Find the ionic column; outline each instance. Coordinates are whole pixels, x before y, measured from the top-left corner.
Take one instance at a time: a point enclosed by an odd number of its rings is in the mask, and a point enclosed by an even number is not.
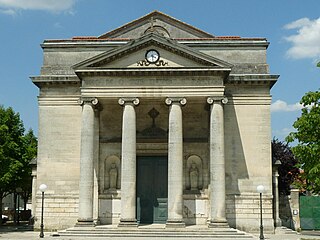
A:
[[[94,111],[94,107],[96,107],[98,103],[98,99],[94,98],[81,98],[82,112],[81,139],[80,154],[80,171],[79,194],[79,216],[77,225],[93,225],[93,205],[94,171],[94,131],[95,133],[94,122],[95,116]]]
[[[182,115],[182,111],[181,106],[186,104],[186,98],[167,98],[165,102],[170,106],[169,113],[169,126],[168,149],[168,217],[166,227],[185,227],[185,224],[183,220],[183,138]]]
[[[223,103],[227,103],[227,99],[218,98],[214,98],[208,97],[207,102],[211,105],[210,114],[210,141],[209,145],[210,149],[210,197],[211,217],[209,227],[229,227],[226,219],[226,202],[225,179],[225,166],[224,143],[224,120]]]
[[[122,134],[121,173],[121,217],[120,221],[119,226],[137,226],[136,215],[136,121],[135,106],[139,104],[139,98],[120,98],[118,102],[123,106]]]

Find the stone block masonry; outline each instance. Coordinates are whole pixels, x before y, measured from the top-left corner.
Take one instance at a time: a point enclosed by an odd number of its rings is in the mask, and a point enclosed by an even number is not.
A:
[[[44,229],[62,229],[70,227],[70,222],[74,223],[77,221],[78,215],[79,199],[78,195],[64,195],[56,196],[48,194],[45,194],[44,205]],[[34,224],[35,229],[40,228],[41,208],[41,202],[42,200],[41,195],[37,195],[36,201],[37,203],[35,218],[35,226]]]

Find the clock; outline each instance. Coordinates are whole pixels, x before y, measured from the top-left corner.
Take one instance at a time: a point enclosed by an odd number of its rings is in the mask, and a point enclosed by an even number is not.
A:
[[[153,49],[151,49],[147,51],[145,55],[146,60],[150,63],[155,63],[160,59],[160,55],[158,51]]]

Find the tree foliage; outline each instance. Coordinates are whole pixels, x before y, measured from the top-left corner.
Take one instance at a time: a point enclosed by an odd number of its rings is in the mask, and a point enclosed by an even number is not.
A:
[[[22,152],[21,146],[23,145],[23,139],[24,127],[19,115],[14,112],[12,108],[5,109],[4,107],[0,106],[0,167],[0,195],[1,193],[3,198],[5,194],[9,192],[13,182],[19,178],[19,172],[23,165],[21,162]]]
[[[16,191],[19,186],[25,195],[29,196],[31,192],[31,168],[29,164],[30,160],[36,156],[37,140],[31,129],[24,135],[25,131],[22,120],[20,118],[19,114],[14,112],[12,108],[5,108],[0,105],[0,204],[5,196]],[[2,209],[1,207],[0,212],[1,214]]]
[[[295,166],[298,162],[291,150],[288,144],[280,141],[277,139],[273,139],[272,142],[272,156],[273,162],[274,164],[276,160],[280,160],[281,164],[278,169],[279,175],[278,183],[279,191],[280,194],[289,195],[290,193],[290,186],[295,183],[298,177],[300,170]]]
[[[303,106],[302,112],[300,117],[294,122],[293,126],[296,130],[295,132],[291,132],[287,138],[287,141],[292,142],[297,141],[298,144],[291,149],[298,160],[298,165],[303,171],[301,174],[302,181],[300,187],[315,194],[320,194],[320,90],[317,91],[306,93],[302,98],[300,102]]]

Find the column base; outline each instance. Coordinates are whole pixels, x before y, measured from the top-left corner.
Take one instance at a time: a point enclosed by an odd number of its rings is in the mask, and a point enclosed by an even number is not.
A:
[[[118,227],[138,227],[137,220],[135,219],[120,219],[120,224],[119,222]]]
[[[87,219],[80,219],[76,220],[78,221],[75,225],[75,227],[95,227],[96,225],[93,220],[94,219],[91,218]]]
[[[186,225],[185,224],[183,221],[184,220],[167,220],[166,224],[166,228],[185,228]]]
[[[227,220],[223,219],[219,220],[210,220],[208,227],[211,228],[230,228],[229,224],[228,224]]]
[[[274,224],[276,228],[277,227],[281,227],[282,226],[282,222],[280,218],[279,218],[277,219],[276,219]]]

